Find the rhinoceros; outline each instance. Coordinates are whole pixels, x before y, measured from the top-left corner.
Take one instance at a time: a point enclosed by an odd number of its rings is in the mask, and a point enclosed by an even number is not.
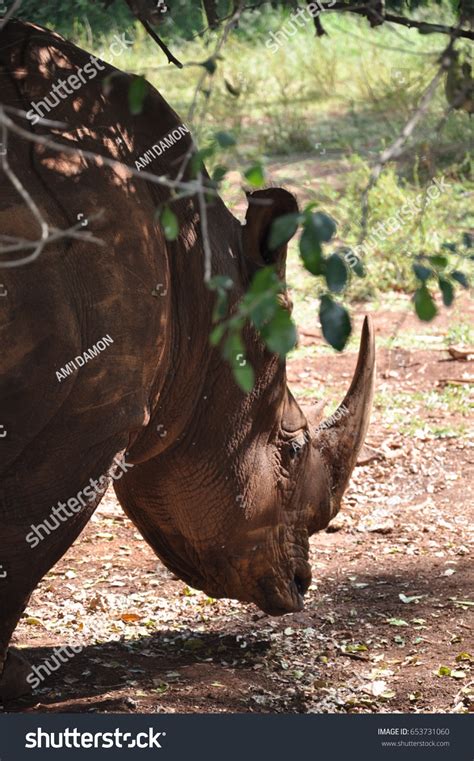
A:
[[[285,362],[266,348],[253,328],[246,331],[247,358],[255,370],[255,386],[245,394],[235,382],[229,365],[208,341],[213,322],[214,294],[205,286],[201,207],[195,194],[174,199],[172,207],[179,221],[179,237],[167,241],[155,212],[171,196],[168,188],[128,172],[148,156],[146,172],[174,179],[185,165],[183,181],[191,177],[185,158],[195,147],[179,116],[148,83],[140,114],[131,115],[129,92],[134,78],[91,56],[56,34],[35,25],[13,20],[0,32],[1,98],[18,127],[61,144],[63,151],[9,132],[8,163],[52,230],[64,230],[80,223],[105,244],[60,236],[50,241],[35,259],[0,269],[1,390],[0,431],[0,696],[5,700],[26,691],[29,667],[15,649],[8,650],[11,637],[33,590],[79,535],[97,507],[111,472],[120,505],[164,564],[182,580],[214,597],[237,598],[275,616],[300,610],[311,580],[308,537],[327,526],[339,507],[367,430],[373,393],[375,358],[373,328],[365,318],[355,373],[339,414],[318,426],[319,412],[301,410],[287,386]],[[273,220],[298,208],[294,196],[280,187],[250,192],[245,224],[240,223],[218,196],[206,208],[213,274],[232,277],[231,306],[235,308],[258,269],[271,264],[284,279],[287,245],[270,251],[268,237]],[[11,180],[3,175],[0,194],[0,231],[3,236],[37,240],[39,223]],[[90,151],[122,163],[113,166],[67,149]],[[66,126],[56,127],[31,117],[35,114]],[[104,216],[92,220],[100,207]]]

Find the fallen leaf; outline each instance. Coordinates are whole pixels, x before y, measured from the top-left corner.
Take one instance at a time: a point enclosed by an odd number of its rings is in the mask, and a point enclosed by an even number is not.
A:
[[[360,652],[367,651],[368,649],[367,645],[363,644],[348,644],[343,646],[343,650],[346,652]]]
[[[468,607],[474,607],[474,603],[473,601],[463,600],[458,600],[455,598],[450,597],[449,599],[456,605]]]
[[[29,616],[31,617],[27,617],[25,623],[29,625],[36,626],[43,626],[43,624],[38,618]]]
[[[393,626],[401,627],[404,626],[409,626],[409,625],[405,620],[397,618],[391,618],[387,620],[387,623]]]
[[[131,622],[135,622],[141,619],[143,617],[139,615],[134,613],[124,613],[120,615],[120,619],[124,622],[127,623]]]
[[[405,594],[401,593],[399,594],[399,598],[404,604],[416,603],[421,599],[422,599],[423,595],[406,596]]]

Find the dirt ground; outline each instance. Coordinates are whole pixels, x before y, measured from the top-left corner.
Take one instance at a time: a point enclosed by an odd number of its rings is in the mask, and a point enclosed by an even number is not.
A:
[[[14,643],[22,648],[33,665],[42,664],[61,645],[80,645],[84,649],[45,680],[32,697],[8,705],[5,710],[35,712],[459,712],[474,711],[474,683],[470,674],[474,652],[472,632],[474,576],[472,553],[474,438],[449,432],[458,425],[467,426],[467,416],[436,404],[425,405],[419,391],[437,398],[447,386],[465,389],[474,372],[472,360],[451,360],[442,343],[449,321],[444,313],[429,329],[409,315],[401,331],[409,347],[388,351],[387,340],[402,312],[372,309],[379,341],[376,407],[365,447],[339,515],[329,528],[311,539],[313,577],[304,612],[275,619],[250,606],[227,600],[215,601],[189,588],[168,573],[124,515],[110,490],[85,532],[37,589],[15,635]],[[301,350],[289,364],[289,379],[295,394],[304,392],[306,402],[325,383],[334,399],[342,397],[354,368],[355,352],[303,352],[321,341],[316,323],[302,328]],[[390,412],[390,399],[405,398],[401,418]],[[458,311],[465,320],[474,310],[467,297]],[[409,434],[402,432],[415,416],[423,424]],[[356,309],[357,329],[364,313],[371,306]],[[416,337],[430,332],[429,343]]]

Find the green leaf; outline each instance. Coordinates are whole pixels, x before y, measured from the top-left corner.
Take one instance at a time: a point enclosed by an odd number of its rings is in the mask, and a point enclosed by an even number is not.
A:
[[[142,111],[143,105],[147,92],[147,82],[143,76],[137,76],[132,81],[128,90],[128,100],[130,112],[133,115],[139,115]]]
[[[446,267],[448,264],[448,260],[445,256],[437,254],[438,255],[433,255],[429,257],[429,259],[430,263],[437,267],[442,268]]]
[[[443,242],[440,247],[448,250],[453,253],[456,253],[457,247],[455,243],[449,242]]]
[[[222,290],[218,290],[216,295],[216,299],[214,305],[212,318],[214,323],[224,319],[227,313],[228,303],[227,293]]]
[[[269,350],[283,357],[295,347],[297,339],[297,332],[293,321],[288,311],[279,305],[272,319],[261,329],[261,334]]]
[[[212,179],[217,183],[221,182],[225,176],[228,170],[228,168],[224,166],[220,165],[219,165],[214,168],[212,175]]]
[[[258,188],[262,186],[265,182],[264,172],[261,164],[257,163],[245,171],[244,176],[248,183],[253,187]]]
[[[467,232],[463,232],[462,237],[463,245],[467,248],[472,248],[474,244],[474,235],[471,233]]]
[[[236,145],[236,139],[232,134],[228,132],[220,131],[215,134],[215,138],[217,142],[221,148],[229,148]]]
[[[254,276],[242,303],[242,307],[244,311],[246,310],[254,326],[259,329],[274,316],[279,304],[277,297],[278,293],[283,290],[283,283],[279,280],[272,266],[259,269]]]
[[[321,244],[314,228],[306,224],[300,239],[299,246],[300,254],[305,267],[310,273],[316,276],[323,274],[325,263],[322,251]]]
[[[442,295],[444,305],[448,307],[453,303],[454,297],[454,290],[453,285],[449,281],[445,279],[440,277],[439,280],[439,284]]]
[[[249,316],[252,323],[259,331],[274,317],[279,305],[277,299],[277,294],[273,292],[267,292],[249,304]]]
[[[192,176],[195,177],[204,167],[204,161],[208,158],[214,155],[215,151],[215,146],[210,145],[200,150],[193,154],[190,165],[191,171]]]
[[[335,220],[330,216],[322,212],[308,213],[306,212],[307,223],[314,231],[317,237],[320,242],[329,242],[335,234],[337,226]]]
[[[419,318],[424,321],[429,321],[433,319],[437,313],[437,308],[429,291],[425,285],[421,285],[415,292],[414,297],[415,310]]]
[[[258,270],[257,270],[248,289],[247,296],[251,300],[258,296],[268,293],[275,294],[282,290],[283,284],[279,279],[271,265]]]
[[[349,315],[346,309],[339,304],[333,301],[329,295],[323,295],[321,298],[319,315],[322,328],[323,335],[327,342],[338,351],[342,351],[346,344],[351,332],[351,323]]]
[[[210,343],[212,346],[216,346],[220,343],[227,328],[226,323],[221,323],[216,325],[212,331],[209,338]]]
[[[295,213],[291,213],[277,217],[272,223],[268,240],[268,246],[270,250],[274,250],[287,243],[293,236],[298,228],[299,218],[299,214]]]
[[[457,270],[452,273],[451,272],[451,277],[460,284],[463,288],[468,289],[469,287],[469,283],[467,278],[463,272]]]
[[[451,676],[451,668],[447,666],[443,666],[441,665],[436,673],[439,676]]]
[[[414,263],[412,268],[414,273],[418,280],[424,283],[430,278],[433,274],[431,269],[423,265],[416,263]]]
[[[177,218],[168,206],[165,206],[160,216],[160,222],[164,232],[165,238],[169,241],[174,241],[177,237],[179,233],[179,226]]]
[[[334,253],[327,259],[325,275],[328,287],[332,292],[339,293],[343,291],[346,285],[348,278],[348,273],[346,265],[344,261],[337,253]]]

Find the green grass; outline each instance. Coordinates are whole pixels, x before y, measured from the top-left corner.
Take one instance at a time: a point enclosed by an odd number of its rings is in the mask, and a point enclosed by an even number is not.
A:
[[[445,344],[448,346],[453,345],[462,345],[466,347],[474,347],[474,328],[471,323],[463,321],[462,322],[451,325],[448,330],[445,340]]]
[[[379,411],[382,423],[388,427],[395,427],[403,434],[411,436],[425,435],[433,438],[452,436],[462,436],[467,432],[469,415],[472,410],[473,396],[473,385],[467,384],[462,386],[448,385],[442,388],[425,391],[410,391],[387,394],[386,392],[376,392],[374,399],[375,409]],[[466,423],[462,420],[449,421],[452,416],[466,418]],[[433,413],[437,418],[432,422],[427,417],[427,413]]]

